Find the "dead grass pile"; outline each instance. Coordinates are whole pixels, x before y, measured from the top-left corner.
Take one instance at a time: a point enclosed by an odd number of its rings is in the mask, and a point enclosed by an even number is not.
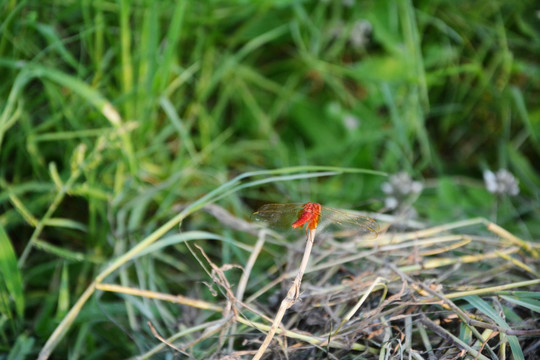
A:
[[[540,278],[538,274],[538,245],[519,239],[500,227],[483,219],[473,219],[415,231],[397,230],[396,226],[384,228],[376,238],[369,239],[358,237],[337,239],[331,234],[316,236],[312,249],[303,249],[310,241],[297,241],[294,246],[283,247],[283,254],[272,269],[257,269],[257,260],[271,234],[233,217],[222,209],[212,205],[205,209],[223,223],[237,230],[257,235],[258,239],[246,264],[218,265],[212,262],[200,247],[190,248],[223,295],[224,303],[218,306],[201,300],[99,283],[98,289],[159,299],[214,313],[214,316],[199,316],[198,319],[213,319],[195,324],[166,339],[155,333],[161,343],[139,358],[149,358],[161,351],[177,351],[191,358],[241,359],[248,358],[279,359],[385,359],[390,358],[445,359],[469,358],[479,359],[534,358],[540,351]],[[225,273],[233,266],[241,266],[243,270],[239,282],[231,285]],[[307,251],[310,260],[303,277],[298,272]],[[264,284],[252,277],[256,272],[274,280]]]

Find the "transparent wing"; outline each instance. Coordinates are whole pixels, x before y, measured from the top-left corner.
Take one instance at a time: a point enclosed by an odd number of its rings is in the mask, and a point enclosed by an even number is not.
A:
[[[333,229],[343,230],[352,232],[354,235],[365,234],[376,236],[379,231],[379,225],[374,219],[347,211],[322,206],[322,211],[320,225],[322,227],[330,227]],[[331,231],[331,229],[326,229]]]
[[[376,237],[380,227],[374,219],[347,211],[327,207],[323,206],[320,220],[317,229],[324,232],[336,232],[341,233],[341,236],[351,236],[365,234]],[[298,218],[299,211],[303,208],[304,203],[289,203],[287,204],[267,204],[260,207],[257,211],[252,214],[252,220],[265,223],[271,227],[281,229],[291,229],[292,225]]]
[[[303,204],[299,203],[288,203],[286,204],[266,204],[260,207],[257,211],[252,214],[252,219],[258,222],[263,222],[272,227],[287,229],[292,227],[292,223],[297,220],[298,213],[302,208]]]

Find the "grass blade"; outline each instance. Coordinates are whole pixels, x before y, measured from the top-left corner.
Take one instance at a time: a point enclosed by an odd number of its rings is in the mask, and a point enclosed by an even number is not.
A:
[[[533,311],[540,313],[540,301],[530,299],[526,299],[514,297],[506,296],[500,296],[504,299],[515,304],[525,307]]]
[[[484,300],[477,296],[469,296],[463,298],[477,309],[482,312],[496,322],[498,326],[502,328],[507,330],[511,329],[504,319]],[[524,355],[518,340],[516,336],[512,335],[507,336],[514,358],[519,360],[524,359]]]
[[[8,299],[12,298],[14,302],[17,314],[21,320],[24,316],[25,300],[23,290],[22,277],[17,265],[17,258],[9,237],[3,226],[0,223],[0,273],[2,274],[2,278],[5,283],[5,288],[8,290],[8,294],[1,294],[1,297]],[[4,288],[4,287],[0,287],[1,292]]]

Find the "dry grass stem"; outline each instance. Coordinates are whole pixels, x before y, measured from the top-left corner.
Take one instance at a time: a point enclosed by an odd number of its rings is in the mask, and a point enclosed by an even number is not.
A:
[[[165,345],[170,347],[184,355],[188,357],[189,358],[193,358],[190,354],[180,349],[169,342],[160,335],[150,321],[146,322],[150,328],[153,335]]]
[[[223,308],[212,303],[200,300],[190,298],[180,295],[174,295],[152,291],[139,289],[112,284],[100,283],[96,284],[97,290],[120,293],[154,299],[180,304],[206,310],[210,310],[218,312],[222,312]]]
[[[286,310],[292,306],[300,295],[300,288],[302,279],[307,266],[315,238],[316,230],[308,230],[307,234],[308,234],[303,258],[296,277],[286,296],[282,301],[279,309],[273,321],[272,326],[267,334],[265,339],[252,360],[257,360],[261,358],[274,336],[279,325],[280,325]]]
[[[250,255],[238,284],[238,287],[236,293],[236,298],[238,302],[242,302],[245,290],[254,265],[259,254],[264,244],[266,239],[267,233],[265,229],[259,231],[258,235],[258,239],[253,250]],[[234,339],[235,338],[231,337],[229,343],[229,352],[232,352]],[[236,323],[232,325],[231,333],[236,333],[237,328]]]
[[[450,293],[445,295],[447,299],[459,298],[467,296],[476,295],[491,295],[495,293],[505,291],[503,290],[513,289],[521,287],[528,287],[540,284],[540,279],[531,280],[527,281],[513,283],[490,287],[458,292]]]
[[[345,316],[339,326],[333,334],[332,337],[336,336],[341,328],[345,323],[349,321],[362,305],[373,290],[382,280],[379,276],[370,286],[361,298],[355,305]]]
[[[485,356],[465,343],[463,341],[429,319],[425,315],[421,314],[420,323],[424,325],[442,338],[449,342],[455,344],[459,348],[465,350],[472,356],[478,359],[485,360],[491,360]]]
[[[531,253],[533,257],[538,258],[538,252],[531,243],[525,241],[520,239],[498,225],[494,223],[490,222],[487,227],[489,231],[491,231],[512,243],[522,248]]]
[[[535,277],[540,278],[540,274],[535,270],[529,266],[518,260],[502,252],[497,252],[496,250],[496,254],[497,254],[502,258],[509,261],[510,262],[516,266],[530,273]]]

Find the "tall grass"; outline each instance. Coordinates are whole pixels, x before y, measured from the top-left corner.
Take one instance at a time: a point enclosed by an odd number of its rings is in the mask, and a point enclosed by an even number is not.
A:
[[[213,303],[219,302],[201,284],[211,280],[183,242],[199,242],[215,264],[246,264],[257,239],[198,210],[214,201],[239,218],[245,218],[261,202],[315,201],[373,212],[389,212],[381,186],[387,179],[381,175],[404,171],[425,184],[422,193],[406,201],[418,216],[407,223],[414,228],[430,223],[445,224],[464,218],[486,218],[504,227],[520,241],[510,242],[523,252],[497,257],[524,273],[509,272],[508,284],[527,279],[537,265],[536,245],[527,243],[540,237],[539,117],[540,41],[535,2],[359,1],[140,1],[6,1],[0,5],[0,266],[1,352],[8,358],[45,356],[79,358],[115,358],[147,353],[159,343],[145,323],[150,320],[158,333],[171,335],[222,318],[214,313],[194,312],[189,306],[175,307],[156,300],[111,294],[96,289],[106,280],[127,287],[187,296]],[[246,299],[286,269],[283,243],[278,240],[267,243],[252,271]],[[507,168],[519,179],[519,196],[493,195],[485,189],[481,172]],[[531,284],[526,296],[504,294],[503,310],[516,303],[528,311],[536,311],[536,285]],[[457,305],[476,308],[504,329],[515,322],[511,310],[503,322],[492,314],[482,298],[469,298]],[[219,334],[213,334],[192,349],[191,357],[202,358],[222,349]],[[530,341],[508,335],[510,347],[526,349]],[[402,267],[406,256],[398,251],[388,261]],[[247,324],[233,338],[255,338]],[[460,341],[479,351],[473,340],[467,342],[468,329],[462,329]],[[253,347],[231,340],[228,351]],[[229,280],[234,285],[241,275],[232,271]],[[458,245],[449,255],[463,256]],[[381,224],[394,218],[380,215]],[[474,235],[486,236],[487,229],[481,229]],[[509,250],[504,242],[496,251]],[[489,285],[502,285],[501,277]],[[355,271],[368,271],[348,264]]]

